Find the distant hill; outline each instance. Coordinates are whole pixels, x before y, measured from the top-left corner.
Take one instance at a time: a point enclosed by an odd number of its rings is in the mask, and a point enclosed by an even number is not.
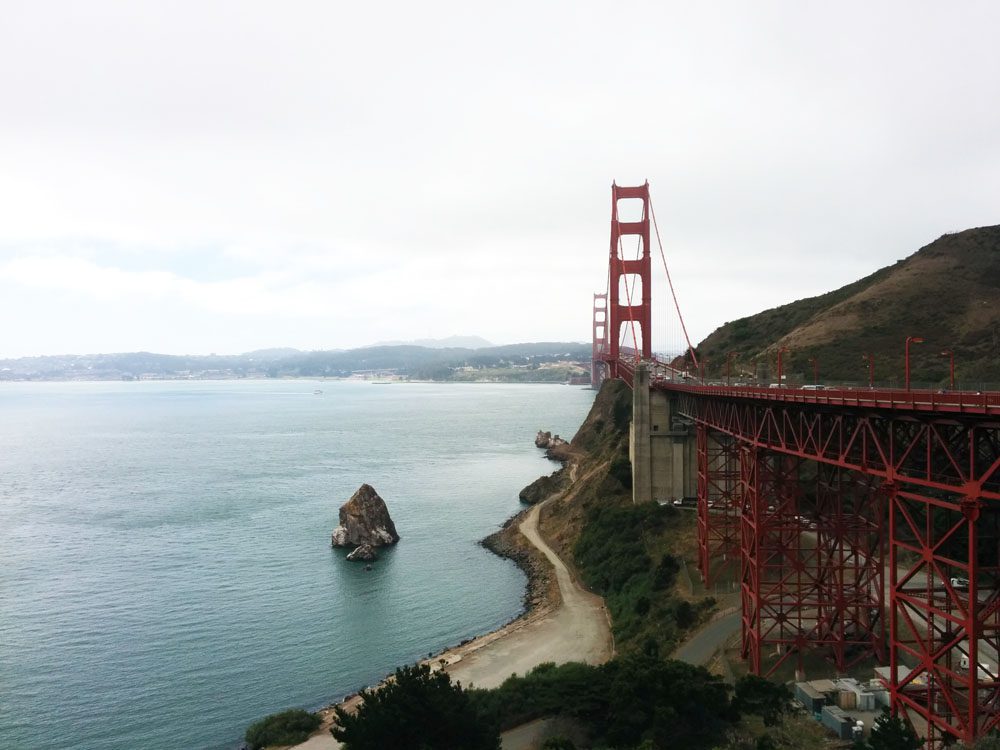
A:
[[[392,341],[375,343],[375,347],[408,345],[439,349],[444,348],[455,348],[476,349],[493,347],[492,343],[479,336],[464,336],[456,335],[440,339],[420,339],[409,341]]]
[[[591,344],[557,342],[541,342],[482,348],[431,348],[412,345],[376,346],[356,349],[305,352],[293,349],[271,349],[232,355],[167,355],[144,352],[84,355],[62,355],[0,360],[0,380],[60,380],[203,379],[281,377],[348,377],[359,374],[375,376],[379,373],[424,380],[566,381],[570,376],[589,372]],[[577,366],[555,367],[559,363],[581,363]]]
[[[714,378],[724,374],[727,352],[737,352],[736,372],[752,374],[757,363],[767,363],[773,378],[778,347],[786,347],[784,370],[790,377],[812,382],[810,358],[818,359],[820,380],[867,382],[867,366],[861,355],[874,352],[876,381],[889,385],[902,382],[906,336],[921,336],[926,343],[911,346],[911,380],[931,385],[948,385],[948,360],[939,354],[946,349],[954,350],[957,381],[975,389],[981,383],[1000,383],[1000,225],[947,234],[908,257],[869,276],[827,294],[801,300],[728,323],[717,329],[696,347],[699,357],[709,360],[708,371]]]

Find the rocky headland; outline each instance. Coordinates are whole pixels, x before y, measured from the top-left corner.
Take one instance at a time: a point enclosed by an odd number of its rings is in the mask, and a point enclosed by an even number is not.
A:
[[[339,525],[332,531],[331,542],[332,547],[354,547],[353,551],[346,557],[349,561],[370,561],[376,558],[375,548],[395,544],[400,539],[384,501],[370,485],[364,483],[339,510]]]

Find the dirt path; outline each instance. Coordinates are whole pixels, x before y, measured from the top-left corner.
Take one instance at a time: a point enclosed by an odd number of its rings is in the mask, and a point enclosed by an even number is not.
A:
[[[601,598],[583,589],[563,562],[541,537],[538,528],[538,516],[543,503],[532,508],[519,525],[519,530],[552,564],[562,599],[561,605],[537,618],[532,618],[522,628],[467,655],[447,668],[452,677],[467,685],[488,688],[497,686],[512,673],[522,674],[543,662],[581,661],[592,664],[602,663],[611,657],[613,647],[607,614]]]
[[[496,687],[513,673],[523,674],[543,662],[583,661],[587,663],[598,664],[608,660],[613,654],[613,643],[608,616],[601,598],[585,590],[574,578],[565,564],[541,537],[538,527],[539,512],[545,502],[531,508],[519,525],[519,531],[552,563],[562,602],[553,608],[543,607],[493,633],[481,637],[429,660],[435,664],[446,662],[445,670],[456,680],[467,686],[487,688]],[[325,709],[321,714],[324,719],[323,727],[306,742],[296,746],[294,750],[335,750],[341,747],[328,732],[333,709]]]

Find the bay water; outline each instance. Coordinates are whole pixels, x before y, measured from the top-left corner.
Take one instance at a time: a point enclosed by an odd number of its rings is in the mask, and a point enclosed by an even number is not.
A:
[[[532,443],[538,428],[571,436],[591,406],[592,390],[552,385],[372,383],[344,381],[0,383],[0,749],[23,750],[62,748],[111,750],[237,747],[249,722],[291,706],[316,708],[377,680],[394,668],[501,625],[520,612],[526,579],[515,566],[476,545],[519,508],[517,493],[527,482],[556,468]],[[364,482],[371,483],[386,501],[402,539],[367,571],[328,545],[339,507]]]

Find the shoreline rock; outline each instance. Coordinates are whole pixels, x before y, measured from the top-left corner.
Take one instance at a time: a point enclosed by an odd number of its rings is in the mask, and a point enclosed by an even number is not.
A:
[[[566,484],[566,471],[564,467],[549,475],[543,475],[524,487],[518,495],[520,502],[529,505],[537,504],[564,488]]]
[[[549,459],[564,463],[569,460],[572,454],[571,444],[557,434],[553,435],[551,432],[539,430],[534,441],[536,446],[546,451],[546,455]]]
[[[371,545],[366,543],[358,546],[346,556],[346,560],[351,561],[363,561],[368,562],[376,560],[377,556],[375,550]]]
[[[505,521],[502,528],[479,541],[479,545],[501,558],[511,560],[526,576],[527,580],[522,598],[522,607],[520,612],[507,623],[508,625],[528,616],[539,609],[555,605],[560,601],[557,588],[554,590],[554,581],[549,563],[520,533],[518,526],[523,517],[531,508],[525,508]]]
[[[400,539],[384,501],[370,485],[364,483],[339,510],[339,524],[331,533],[331,547],[355,547],[354,554],[363,546],[378,547],[397,543]]]

